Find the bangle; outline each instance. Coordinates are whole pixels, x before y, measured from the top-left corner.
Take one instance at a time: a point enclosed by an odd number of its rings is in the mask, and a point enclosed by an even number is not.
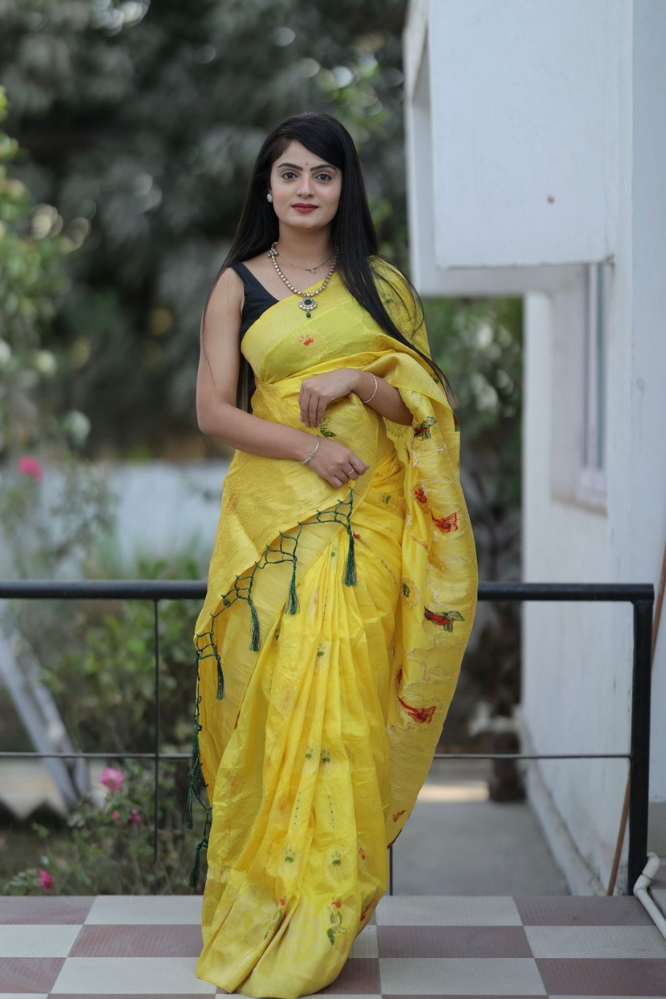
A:
[[[320,443],[321,437],[317,436],[317,442],[315,446],[308,456],[304,459],[300,459],[301,463],[308,463],[314,455]]]
[[[375,386],[373,392],[369,398],[365,400],[360,400],[364,403],[367,403],[371,401],[375,394],[377,390],[378,386],[378,382],[376,377],[374,373],[370,372],[375,380]]]

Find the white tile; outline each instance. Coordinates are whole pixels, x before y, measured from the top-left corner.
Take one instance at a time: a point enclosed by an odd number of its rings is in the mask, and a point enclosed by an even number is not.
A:
[[[497,995],[546,995],[543,983],[534,960],[527,958],[379,958],[382,993],[405,995],[463,995],[476,996]]]
[[[14,924],[0,925],[0,958],[17,958],[32,957],[36,958],[67,957],[73,944],[81,929],[80,924]]]
[[[352,958],[374,958],[378,957],[377,926],[368,924],[354,940],[349,956]]]
[[[614,926],[524,926],[534,958],[666,958],[666,942],[656,927],[624,925]]]
[[[86,924],[200,924],[202,912],[202,896],[131,896],[110,895],[106,896],[96,896],[86,920]]]
[[[180,958],[102,958],[86,957],[82,958],[67,958],[51,991],[51,995],[62,993],[99,993],[119,995],[131,993],[164,995],[175,994],[215,994],[216,985],[203,980],[195,975],[196,957]]]
[[[430,896],[384,895],[375,909],[375,917],[378,925],[452,925],[471,926],[522,925],[521,917],[514,900],[511,896]]]

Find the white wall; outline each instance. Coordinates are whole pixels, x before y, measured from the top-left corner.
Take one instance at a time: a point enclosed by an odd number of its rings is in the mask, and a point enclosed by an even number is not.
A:
[[[587,753],[628,752],[632,655],[632,618],[629,604],[534,602],[523,606],[522,677],[522,715],[534,752]],[[562,377],[562,361],[582,339],[583,315],[575,325],[565,299],[580,299],[577,288],[572,288],[554,297],[531,293],[525,300],[525,340],[523,454],[523,580],[537,582],[617,582],[612,563],[613,520],[605,513],[579,503],[562,500],[554,491],[554,468],[561,428],[569,412],[578,410],[579,379]],[[604,885],[608,882],[624,793],[628,762],[620,760],[542,761],[538,765],[553,801],[586,863]],[[611,402],[609,432],[618,442],[629,435],[622,409]],[[610,488],[612,517],[621,515],[612,480]],[[576,467],[578,450],[575,446],[567,448],[571,464]],[[573,870],[560,858],[571,882]],[[585,891],[583,883],[572,883],[572,890]]]
[[[413,277],[424,295],[526,290],[549,287],[555,274],[550,266],[607,259],[616,245],[620,0],[501,0],[416,0],[410,7],[405,39],[407,152]]]
[[[190,551],[205,568],[212,552],[220,509],[222,487],[229,461],[214,461],[196,461],[178,464],[164,461],[136,462],[98,462],[98,468],[116,502],[116,517],[117,529],[109,558],[123,576],[134,571],[134,559],[141,552],[150,560]],[[47,466],[40,488],[45,511],[58,501],[62,488],[62,475],[58,469]],[[9,578],[13,575],[10,563],[10,547],[0,531],[0,575]],[[58,537],[58,522],[50,526]]]
[[[558,488],[558,472],[577,443],[571,416],[578,411],[583,382],[571,366],[584,333],[584,316],[575,282],[555,296],[526,296],[525,414],[523,464],[524,498],[524,579],[541,580],[653,582],[657,587],[666,537],[666,398],[663,388],[666,372],[666,342],[663,319],[666,266],[666,201],[658,178],[666,176],[666,67],[662,55],[666,37],[666,6],[652,0],[641,0],[623,9],[619,156],[618,233],[608,333],[607,406],[607,510],[588,508]],[[628,749],[631,698],[632,622],[629,606],[544,604],[525,607],[523,646],[523,704],[525,721],[537,751],[547,751],[562,736],[572,751],[611,752]],[[624,795],[626,764],[592,761],[577,764],[543,762],[541,767],[554,802],[591,870],[607,883]],[[653,667],[653,693],[649,848],[666,855],[666,730],[664,726],[666,650],[662,636]]]
[[[405,35],[407,156],[412,275],[422,295],[525,293],[525,395],[523,457],[524,579],[529,581],[652,582],[657,587],[666,537],[666,334],[663,315],[666,284],[666,94],[666,3],[658,0],[502,0],[412,0]],[[523,605],[523,724],[529,752],[620,752],[629,750],[633,632],[630,605],[530,603]],[[601,891],[608,882],[624,795],[627,761],[546,761],[529,767],[532,801],[574,891]],[[600,474],[580,472],[584,407],[592,401],[583,366],[588,318],[587,265],[606,261],[611,275],[606,341],[605,398],[606,442],[604,471]],[[662,637],[653,670],[650,848],[666,856],[666,640]],[[616,890],[624,890],[621,871]]]

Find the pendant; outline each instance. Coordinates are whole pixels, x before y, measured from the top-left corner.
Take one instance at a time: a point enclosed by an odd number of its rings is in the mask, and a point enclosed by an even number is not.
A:
[[[306,311],[306,318],[310,319],[312,310],[314,310],[318,304],[315,298],[309,296],[304,298],[299,301],[299,307]]]

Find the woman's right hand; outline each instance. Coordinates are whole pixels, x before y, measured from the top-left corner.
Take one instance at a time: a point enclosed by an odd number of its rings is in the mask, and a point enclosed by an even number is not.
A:
[[[339,487],[345,484],[350,478],[355,479],[364,473],[370,466],[357,456],[354,451],[339,442],[334,441],[329,438],[319,437],[319,445],[314,455],[307,464],[311,468],[334,487]],[[312,445],[308,451],[312,450]]]

